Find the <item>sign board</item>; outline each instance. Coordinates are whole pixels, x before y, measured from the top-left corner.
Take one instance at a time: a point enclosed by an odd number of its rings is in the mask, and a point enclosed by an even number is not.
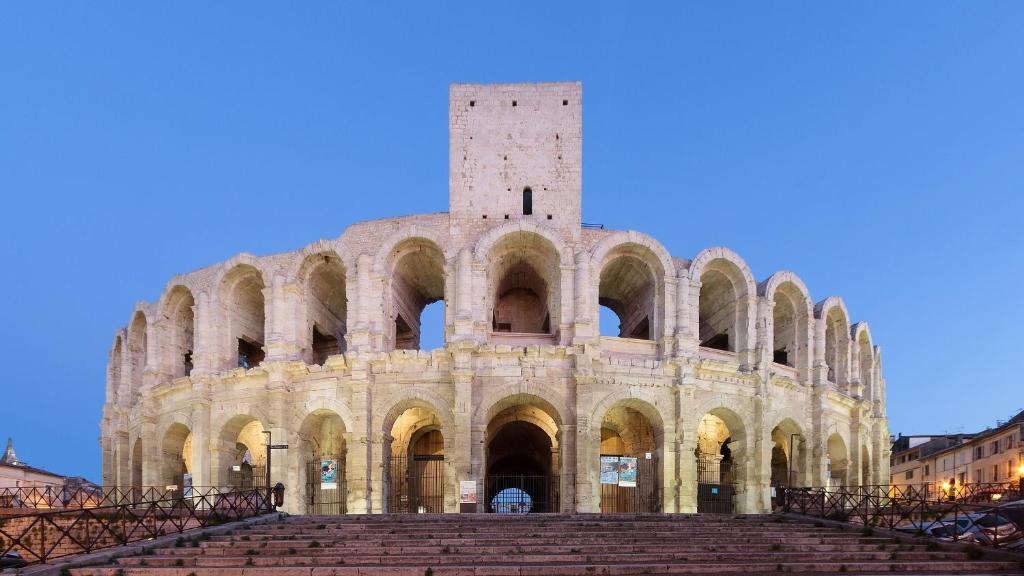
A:
[[[269,448],[274,449],[287,449],[289,446],[285,444],[276,444],[274,445],[270,445]]]
[[[460,504],[477,504],[477,483],[473,480],[463,480],[459,482],[460,492]]]
[[[618,474],[618,470],[619,456],[600,456],[600,484],[608,484],[617,485],[619,481]]]
[[[647,460],[651,460],[652,458],[652,453],[650,452],[646,452],[645,455],[645,459]]]
[[[637,473],[638,469],[637,462],[637,458],[633,457],[620,457],[618,464],[618,485],[621,487],[636,487],[637,483]]]
[[[337,462],[333,459],[326,459],[321,461],[321,490],[332,490],[337,489]]]

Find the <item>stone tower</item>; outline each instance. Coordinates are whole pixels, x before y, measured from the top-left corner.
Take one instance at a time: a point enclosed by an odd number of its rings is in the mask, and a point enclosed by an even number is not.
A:
[[[536,84],[454,84],[450,86],[449,117],[450,151],[449,173],[451,226],[454,233],[497,224],[492,220],[534,220],[556,228],[575,240],[579,238],[581,219],[581,198],[582,88],[579,82]]]

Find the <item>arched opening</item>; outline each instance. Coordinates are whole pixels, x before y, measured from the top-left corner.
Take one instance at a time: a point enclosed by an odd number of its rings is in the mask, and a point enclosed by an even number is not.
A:
[[[703,415],[698,426],[695,453],[698,480],[697,511],[701,513],[732,513],[735,509],[735,497],[744,471],[737,463],[742,460],[744,430],[741,422],[735,414],[725,409],[715,409]]]
[[[347,301],[346,270],[339,256],[332,253],[322,253],[310,256],[307,261],[308,276],[305,282],[306,290],[306,321],[304,355],[304,361],[321,366],[330,356],[343,353],[347,350],[345,337],[347,332]]]
[[[600,512],[605,513],[652,513],[662,511],[662,458],[663,434],[659,419],[654,420],[638,408],[646,408],[646,412],[653,413],[653,408],[647,405],[637,406],[627,403],[618,403],[606,412],[601,422],[600,461]]]
[[[536,234],[525,232],[508,234],[496,243],[491,253],[492,268],[490,272],[492,329],[496,333],[543,334],[553,334],[558,324],[558,301],[559,259],[554,247],[548,240]]]
[[[420,238],[411,238],[398,245],[390,256],[391,268],[389,297],[390,317],[393,327],[393,343],[395,349],[411,350],[424,349],[424,343],[444,341],[444,319],[443,315],[445,294],[444,254],[432,241]],[[424,313],[427,307],[439,303],[442,314],[440,325],[424,324],[424,320],[429,318]]]
[[[826,485],[830,487],[843,486],[848,484],[847,472],[849,459],[846,444],[842,437],[838,433],[834,433],[827,439],[827,460]]]
[[[139,310],[135,314],[129,327],[128,338],[130,379],[128,393],[129,403],[135,403],[142,385],[143,374],[146,367],[147,357],[147,317]]]
[[[607,332],[603,321],[601,325],[601,335],[648,340],[655,339],[655,332],[657,321],[658,282],[652,267],[641,255],[653,258],[648,249],[640,250],[623,248],[608,260],[600,272],[598,301],[601,306],[613,311],[619,321],[615,331]]]
[[[858,351],[860,379],[863,397],[870,402],[874,402],[874,369],[873,348],[867,330],[861,330],[858,340]]]
[[[305,473],[305,481],[300,488],[307,514],[328,515],[347,513],[346,456],[345,427],[340,415],[324,408],[308,414],[301,424],[295,448],[299,451],[301,464]]]
[[[698,326],[700,346],[721,351],[738,352],[742,335],[740,324],[740,313],[738,301],[741,293],[730,277],[728,263],[714,261],[703,272],[700,279],[701,285],[699,294],[698,315]]]
[[[532,215],[533,211],[533,190],[529,187],[525,187],[522,194],[523,204],[523,215]]]
[[[250,415],[236,415],[227,421],[220,430],[214,461],[217,465],[218,484],[236,490],[246,490],[266,487],[266,442],[263,423]]]
[[[164,486],[177,486],[178,494],[184,494],[185,488],[191,487],[192,459],[193,448],[191,431],[187,426],[181,423],[174,423],[164,433],[161,445],[161,479],[160,484]]]
[[[849,331],[847,319],[842,309],[838,306],[832,306],[827,312],[825,320],[826,325],[825,336],[825,359],[827,367],[827,377],[828,381],[840,387],[845,386],[847,382],[846,377],[848,369],[849,341]]]
[[[808,306],[801,290],[791,282],[785,282],[776,289],[773,301],[773,363],[796,368],[802,368],[806,366],[809,321]]]
[[[142,438],[137,438],[133,446],[131,456],[131,487],[133,492],[132,501],[137,502],[142,498],[143,492],[143,449]]]
[[[169,295],[164,313],[168,328],[168,344],[164,351],[167,356],[164,360],[168,372],[172,378],[177,378],[190,375],[193,365],[194,335],[194,311],[195,301],[191,291],[182,286],[176,286]]]
[[[441,421],[437,414],[426,405],[410,407],[401,412],[395,419],[390,429],[390,448],[384,452],[387,459],[387,481],[385,487],[389,512],[410,513],[444,513],[445,449]]]
[[[109,358],[106,397],[107,401],[113,404],[119,402],[121,393],[123,352],[122,338],[119,334],[115,339],[114,345]]]
[[[484,498],[486,511],[499,513],[558,512],[560,508],[559,462],[559,423],[548,410],[530,403],[525,399],[506,399],[490,419],[486,431],[485,453],[486,471]]]
[[[223,280],[223,292],[225,296],[227,328],[226,332],[228,341],[225,348],[229,351],[225,368],[239,367],[248,369],[258,366],[265,358],[265,314],[264,283],[261,272],[250,265],[239,265],[229,272]]]
[[[795,487],[808,485],[805,477],[808,454],[805,439],[799,426],[792,420],[787,418],[774,427],[771,433],[772,442],[770,486],[775,490],[772,496],[774,508],[783,487]]]

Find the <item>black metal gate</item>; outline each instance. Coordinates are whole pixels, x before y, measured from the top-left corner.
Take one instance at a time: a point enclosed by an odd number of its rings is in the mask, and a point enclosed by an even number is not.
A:
[[[656,513],[662,511],[661,487],[659,480],[659,460],[654,454],[648,459],[646,453],[635,457],[637,468],[635,482],[616,481],[616,483],[601,483],[600,512],[605,513]]]
[[[306,502],[307,514],[320,515],[338,515],[347,513],[347,485],[345,479],[344,455],[326,458],[317,458],[306,462]],[[329,479],[330,470],[325,470],[325,467],[329,467],[332,461],[334,465],[335,482],[324,482],[325,479]]]
[[[252,466],[246,463],[230,467],[228,478],[230,487],[237,491],[257,489],[266,489],[266,470],[265,466]]]
[[[485,482],[485,508],[487,512],[516,514],[535,513],[552,513],[560,511],[560,477],[556,475],[547,476],[529,475],[487,475]]]
[[[395,513],[440,513],[444,511],[445,464],[444,457],[440,455],[414,455],[411,462],[407,456],[391,455],[388,472],[388,511]]]
[[[720,457],[697,453],[696,459],[698,480],[697,501],[697,513],[722,513],[731,514],[734,510],[734,492],[731,458],[719,459]]]

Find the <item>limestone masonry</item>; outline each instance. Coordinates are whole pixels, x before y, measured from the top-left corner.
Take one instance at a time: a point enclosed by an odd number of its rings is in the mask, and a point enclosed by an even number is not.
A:
[[[889,449],[881,355],[865,322],[853,324],[841,298],[832,296],[814,303],[799,276],[784,270],[757,282],[743,259],[725,247],[707,248],[690,259],[670,255],[657,240],[641,232],[608,230],[581,224],[582,92],[579,83],[450,86],[450,211],[352,224],[338,239],[317,241],[298,251],[265,256],[247,254],[171,279],[157,302],[137,304],[128,324],[112,340],[101,429],[105,486],[260,486],[264,477],[266,433],[289,449],[274,451],[270,477],[286,485],[286,510],[294,513],[437,512],[504,511],[511,503],[535,511],[769,511],[774,487],[888,483]],[[445,347],[420,351],[420,316],[426,305],[443,301]],[[600,334],[599,307],[612,310],[620,321],[617,334]]]

